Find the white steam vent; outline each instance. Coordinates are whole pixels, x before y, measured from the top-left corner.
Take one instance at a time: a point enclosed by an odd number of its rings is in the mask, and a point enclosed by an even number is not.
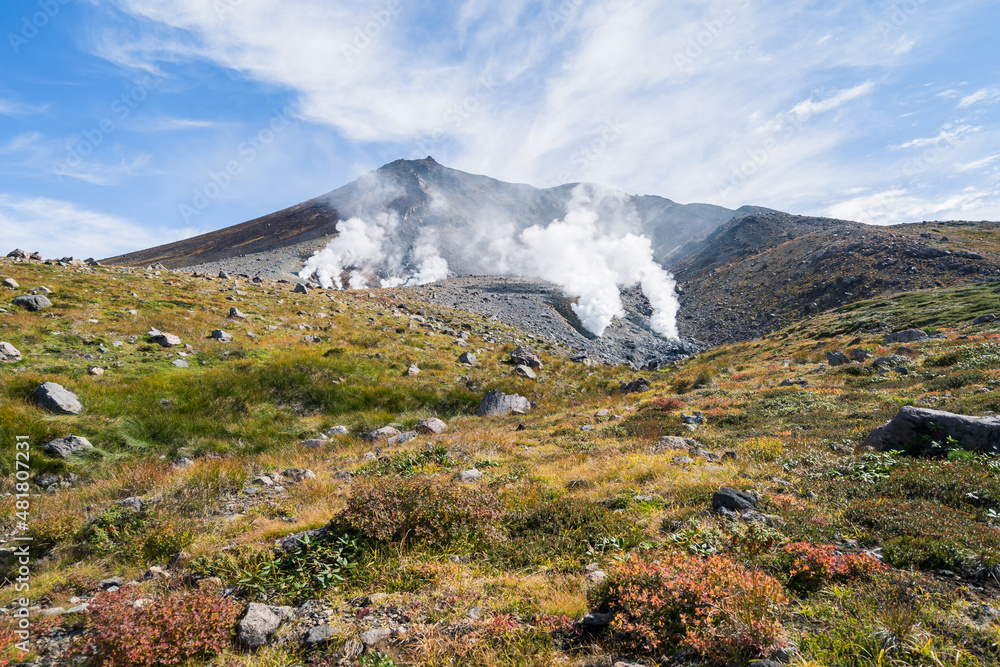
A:
[[[371,286],[419,285],[449,278],[449,266],[441,253],[474,258],[481,274],[537,277],[559,285],[567,296],[578,300],[572,307],[586,329],[599,337],[616,317],[625,317],[619,288],[639,285],[652,306],[651,328],[662,336],[677,339],[676,315],[679,309],[673,277],[654,261],[651,240],[634,232],[623,218],[628,214],[618,213],[613,220],[601,219],[616,208],[601,200],[609,196],[578,185],[562,219],[520,230],[508,221],[498,221],[485,214],[475,229],[443,235],[430,227],[424,227],[411,247],[401,247],[397,214],[383,212],[367,216],[367,221],[357,217],[338,223],[339,236],[309,260],[299,275],[304,279],[315,278],[325,287],[358,289]]]

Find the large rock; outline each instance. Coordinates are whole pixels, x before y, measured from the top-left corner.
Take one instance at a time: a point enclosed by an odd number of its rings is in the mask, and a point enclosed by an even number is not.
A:
[[[9,343],[5,342],[0,342],[0,363],[14,363],[22,360],[22,356],[19,350]]]
[[[731,510],[740,511],[752,509],[756,508],[756,499],[750,494],[726,487],[724,487],[714,493],[712,499],[713,510],[718,511],[724,508]]]
[[[477,358],[475,354],[468,352],[463,352],[458,359],[458,363],[473,366],[477,364]]]
[[[630,382],[624,383],[619,387],[618,391],[622,394],[639,393],[647,391],[651,388],[651,382],[646,378],[640,377]]]
[[[18,282],[12,278],[7,278],[3,280],[3,286],[10,289],[18,289],[20,286]]]
[[[38,406],[57,414],[81,414],[82,406],[76,394],[53,382],[45,382],[33,394]]]
[[[64,438],[53,440],[46,444],[43,449],[45,453],[51,456],[59,458],[66,459],[75,454],[93,449],[93,446],[87,439],[80,436],[69,436]]]
[[[52,302],[46,297],[42,295],[25,295],[14,298],[13,304],[31,312],[36,312],[42,309],[52,307]]]
[[[156,329],[152,329],[147,333],[152,343],[161,345],[163,347],[173,347],[181,344],[181,340],[177,335],[162,332]]]
[[[489,391],[481,402],[478,409],[478,416],[508,415],[516,411],[519,413],[527,413],[531,408],[529,400],[517,394],[507,395],[500,391],[496,390]]]
[[[255,603],[250,603],[244,617],[238,624],[238,638],[241,644],[249,648],[258,648],[265,645],[270,637],[280,626],[281,618],[266,605]]]
[[[885,335],[885,343],[907,343],[926,339],[930,337],[923,331],[919,329],[909,329],[891,333]]]
[[[514,372],[518,375],[528,379],[537,379],[537,375],[530,366],[524,365],[523,364],[515,367]]]
[[[903,406],[892,420],[873,430],[861,446],[881,450],[895,450],[920,452],[946,448],[949,437],[953,439],[956,446],[968,451],[994,454],[1000,452],[1000,417],[972,417],[932,409]]]
[[[7,254],[7,258],[20,259],[28,259],[29,255],[30,254],[22,249],[16,249]]]
[[[831,367],[835,367],[851,363],[851,358],[842,352],[836,351],[831,351],[826,354],[828,363]]]
[[[510,361],[516,365],[522,365],[537,369],[542,369],[542,360],[537,354],[528,348],[523,346],[519,346],[515,350],[511,352]]]

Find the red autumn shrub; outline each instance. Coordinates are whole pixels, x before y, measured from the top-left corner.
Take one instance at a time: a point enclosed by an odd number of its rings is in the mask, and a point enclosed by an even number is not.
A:
[[[741,661],[762,656],[782,644],[783,630],[780,618],[787,600],[781,582],[758,570],[751,570],[721,555],[704,558],[668,553],[653,562],[637,560],[624,563],[597,591],[595,598],[600,608],[615,614],[611,627],[616,639],[632,650],[653,653],[666,646],[677,645],[696,650],[708,661],[721,664],[732,660]]]
[[[839,554],[834,545],[817,545],[806,542],[797,542],[784,545],[780,550],[779,559],[783,570],[789,574],[788,587],[799,592],[809,592],[817,590],[825,584],[868,577],[875,573],[885,569],[878,559],[868,553],[856,554]]]
[[[106,667],[145,667],[182,665],[193,659],[208,659],[218,654],[231,643],[242,606],[236,602],[206,591],[160,597],[149,601],[138,609],[133,604],[142,596],[137,587],[131,586],[97,596],[86,612],[86,627],[82,652],[92,657],[93,663]]]
[[[648,409],[667,412],[671,412],[683,409],[687,404],[681,399],[677,397],[656,397],[647,405]]]

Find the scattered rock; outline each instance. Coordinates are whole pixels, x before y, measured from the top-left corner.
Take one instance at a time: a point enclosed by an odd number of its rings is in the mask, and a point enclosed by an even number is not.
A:
[[[851,362],[851,358],[842,352],[836,351],[831,351],[826,353],[828,364],[832,367],[848,364]]]
[[[932,441],[944,444],[949,437],[953,438],[963,450],[992,454],[1000,451],[1000,417],[977,417],[954,414],[949,412],[910,406],[903,406],[892,420],[874,430],[862,443],[862,447],[880,450],[895,450],[908,451],[914,448],[925,448],[927,443]]]
[[[619,393],[624,394],[638,393],[647,391],[651,388],[651,384],[648,379],[641,377],[630,382],[622,384],[618,389]]]
[[[93,445],[85,438],[80,436],[69,436],[64,438],[53,440],[46,444],[43,449],[46,454],[58,458],[66,459],[75,454],[94,449]]]
[[[859,362],[863,362],[875,355],[870,352],[862,348],[853,348],[847,351],[847,355],[853,360]]]
[[[38,405],[43,408],[56,414],[73,415],[82,413],[82,406],[76,394],[53,382],[45,382],[35,391],[33,395]]]
[[[103,376],[105,372],[105,368],[95,366],[88,369],[88,374],[92,376]]]
[[[36,312],[42,309],[52,307],[52,302],[46,297],[42,295],[24,295],[14,298],[13,304],[21,307],[30,312]]]
[[[493,390],[488,392],[481,402],[478,409],[478,416],[482,417],[486,416],[507,415],[514,413],[521,414],[527,413],[532,408],[528,399],[517,394],[508,395],[498,390]]]
[[[365,632],[361,633],[360,638],[361,642],[367,647],[376,646],[391,637],[393,631],[389,628],[374,628]]]
[[[442,420],[437,418],[428,418],[418,423],[416,429],[419,433],[438,435],[444,432],[448,427],[446,423]]]
[[[175,359],[172,363],[175,367],[180,368],[189,368],[190,365],[189,362],[183,359]]]
[[[908,329],[897,332],[890,333],[885,335],[885,343],[908,343],[923,340],[930,337],[923,331],[919,329]]]
[[[996,315],[990,314],[986,314],[988,315],[983,315],[977,318],[974,322],[975,325],[990,323],[997,319]]]
[[[511,352],[510,357],[511,362],[517,366],[527,366],[533,369],[541,369],[543,366],[541,358],[528,347],[520,346]]]
[[[143,574],[143,579],[149,581],[166,581],[172,578],[174,576],[168,571],[160,566],[152,566]]]
[[[316,474],[312,471],[308,469],[292,468],[282,471],[282,475],[291,481],[297,483],[317,478]]]
[[[18,289],[20,286],[18,282],[12,278],[6,278],[3,282],[3,286],[7,288],[14,289]]]
[[[119,587],[124,584],[124,580],[121,576],[117,576],[106,579],[99,581],[98,587],[102,590],[106,590],[113,587]]]
[[[387,439],[387,445],[392,446],[404,444],[414,440],[418,435],[416,431],[408,431],[392,436]]]
[[[349,435],[349,429],[345,426],[341,425],[337,425],[328,430],[325,434],[328,437],[332,437],[336,435]]]
[[[477,358],[475,354],[468,352],[463,352],[458,358],[458,362],[465,365],[473,366],[477,364]]]
[[[537,379],[537,376],[530,366],[523,365],[517,365],[514,370],[515,374],[519,375],[528,379]]]
[[[307,286],[303,283],[297,283],[293,291],[295,293],[304,294],[308,294],[309,290]]]
[[[756,508],[756,499],[750,494],[726,487],[724,487],[714,493],[712,499],[712,504],[713,510],[718,511],[724,508],[730,510],[740,511]]]
[[[258,648],[265,645],[270,637],[279,627],[281,620],[268,606],[258,603],[250,603],[244,616],[237,626],[239,643],[251,649]]]
[[[152,343],[161,345],[163,347],[171,347],[181,345],[181,340],[177,335],[162,332],[156,329],[151,329],[148,333],[149,338]]]
[[[409,376],[414,376],[419,375],[420,371],[419,367],[415,364],[411,364],[408,368],[406,374]]]
[[[228,317],[232,319],[244,319],[248,316],[237,308],[234,306],[230,308]]]
[[[458,474],[457,478],[459,482],[468,483],[473,483],[478,481],[483,477],[483,473],[477,469],[472,469],[463,471]]]
[[[25,251],[19,248],[12,251],[6,255],[7,258],[18,259],[29,259],[29,254]]]
[[[584,630],[592,632],[598,632],[603,630],[610,625],[614,618],[614,613],[596,613],[585,614],[580,623]]]
[[[700,443],[694,439],[667,435],[669,436],[662,436],[658,441],[657,451],[668,450],[686,450],[693,447],[699,447]]]
[[[367,441],[376,441],[390,438],[394,436],[400,435],[400,431],[394,427],[386,426],[371,432],[367,434],[364,438]]]
[[[233,336],[230,334],[220,329],[214,329],[211,334],[211,338],[217,340],[221,342],[229,342],[233,340]]]
[[[315,626],[309,629],[303,638],[303,644],[308,647],[313,647],[327,644],[336,637],[334,630],[330,625],[323,625],[321,626]]]
[[[22,356],[19,350],[17,350],[14,346],[7,342],[0,342],[0,363],[15,363],[22,360]]]

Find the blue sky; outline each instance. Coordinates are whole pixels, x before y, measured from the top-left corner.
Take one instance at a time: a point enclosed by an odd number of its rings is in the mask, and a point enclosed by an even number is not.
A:
[[[327,192],[393,159],[432,156],[447,166],[541,187],[588,180],[633,193],[726,205],[758,204],[792,212],[882,223],[946,219],[1000,219],[1000,65],[995,38],[1000,6],[988,1],[715,1],[552,0],[545,2],[385,0],[7,0],[0,11],[0,245],[53,255],[109,256],[241,222]]]

